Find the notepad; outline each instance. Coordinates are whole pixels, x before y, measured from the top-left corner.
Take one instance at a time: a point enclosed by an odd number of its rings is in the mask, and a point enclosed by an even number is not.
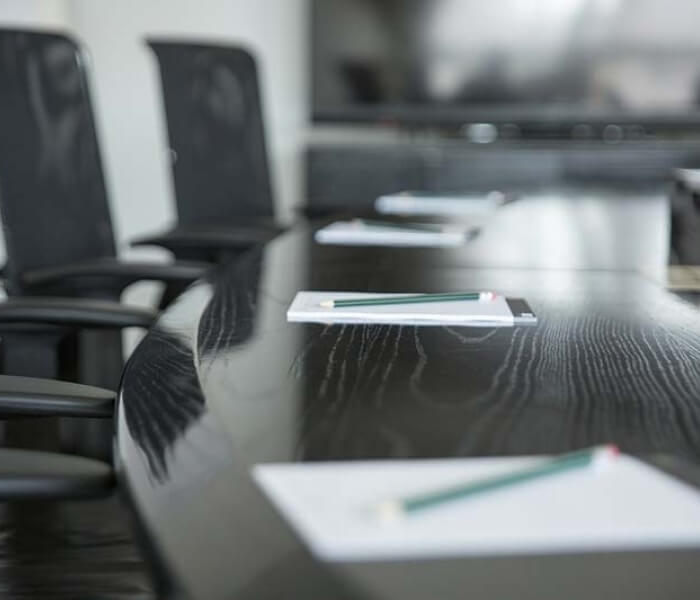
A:
[[[322,292],[302,291],[297,293],[287,312],[287,321],[293,322],[338,323],[367,323],[425,325],[460,325],[496,327],[501,326],[514,326],[515,318],[507,301],[502,295],[487,301],[464,301],[438,302],[334,308],[321,306],[321,302],[330,300],[409,296],[413,294],[379,294],[348,292]],[[530,313],[532,323],[536,320],[535,316]]]
[[[315,240],[322,244],[349,245],[405,246],[420,247],[453,247],[462,245],[466,242],[471,232],[462,227],[435,225],[431,226],[419,225],[412,227],[408,225],[404,226],[388,223],[384,225],[378,225],[357,220],[335,222],[315,232]]]
[[[696,169],[678,168],[679,169],[674,169],[674,173],[677,179],[683,182],[690,188],[694,190],[700,189],[700,169]]]
[[[374,508],[380,502],[396,494],[409,495],[471,479],[501,474],[534,464],[540,459],[531,457],[427,460],[407,460],[257,465],[251,473],[263,492],[319,559],[330,561],[394,560],[399,559],[462,556],[700,547],[700,493],[696,489],[629,456],[622,455],[607,470],[582,469],[436,507],[387,524],[377,518]]]
[[[482,215],[490,213],[505,201],[505,195],[501,192],[494,191],[484,194],[446,194],[422,192],[403,192],[396,194],[388,194],[378,197],[375,203],[375,208],[379,213],[390,214],[448,216],[459,216]]]

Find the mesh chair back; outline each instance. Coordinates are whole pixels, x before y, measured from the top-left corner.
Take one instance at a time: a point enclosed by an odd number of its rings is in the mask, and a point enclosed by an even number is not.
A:
[[[115,247],[91,105],[87,86],[84,60],[75,42],[61,34],[0,29],[0,207],[6,239],[8,290],[18,289],[20,275],[27,270],[93,258],[115,256]]]
[[[148,44],[156,55],[160,72],[173,170],[174,183],[179,222],[184,225],[207,224],[235,224],[239,218],[272,217],[274,212],[256,64],[251,54],[241,48],[199,44],[149,40]]]

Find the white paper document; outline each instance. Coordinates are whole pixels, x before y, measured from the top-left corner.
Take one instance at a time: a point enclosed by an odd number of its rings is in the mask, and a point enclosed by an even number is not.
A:
[[[700,169],[695,169],[679,168],[674,170],[675,175],[677,180],[679,180],[684,183],[692,190],[700,190]]]
[[[498,295],[489,300],[471,300],[346,307],[325,307],[320,304],[325,301],[344,299],[358,299],[412,295],[414,294],[380,294],[349,292],[322,292],[302,291],[297,293],[287,312],[287,321],[293,322],[338,323],[367,323],[425,325],[461,325],[494,327],[499,326],[513,326],[515,322],[513,314],[504,297]]]
[[[473,497],[453,501],[386,523],[377,516],[376,505],[388,499],[435,490],[476,479],[502,474],[537,463],[538,457],[337,462],[257,465],[252,470],[253,477],[269,499],[319,559],[331,561],[393,560],[411,558],[665,548],[700,547],[700,493],[693,487],[631,457],[622,455],[605,469],[590,468],[574,470]]]
[[[392,224],[380,225],[354,220],[335,222],[315,232],[315,240],[322,244],[347,245],[407,246],[418,247],[452,247],[459,246],[465,243],[469,236],[469,231],[462,227],[432,225],[434,226],[393,226]]]
[[[375,202],[375,208],[379,213],[388,214],[417,215],[450,216],[484,215],[491,212],[504,202],[505,198],[503,193],[495,191],[484,194],[433,194],[422,192],[405,192],[382,195]]]

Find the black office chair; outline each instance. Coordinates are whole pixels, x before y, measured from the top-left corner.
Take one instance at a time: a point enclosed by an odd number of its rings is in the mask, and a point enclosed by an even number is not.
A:
[[[0,448],[0,501],[39,499],[82,499],[102,497],[110,493],[114,486],[114,476],[112,466],[105,462],[74,455],[15,448]],[[116,393],[99,388],[51,380],[20,377],[0,376],[0,418],[5,419],[35,417],[78,417],[109,418],[113,415]]]
[[[97,387],[40,378],[0,375],[0,418],[29,417],[68,417],[91,418],[109,418],[113,416],[116,392]]]
[[[126,328],[148,329],[157,318],[157,312],[148,308],[125,305],[119,302],[99,299],[33,296],[29,297],[10,297],[0,303],[0,374],[52,378],[114,388],[118,385],[123,366],[121,331]]]
[[[0,501],[49,499],[50,500],[69,500],[98,498],[108,495],[114,487],[114,474],[110,465],[101,461],[83,457],[49,452],[9,448],[0,448]]]
[[[114,484],[114,477],[110,463],[84,457],[55,453],[36,450],[37,446],[51,446],[51,440],[29,438],[32,448],[0,448],[0,501],[23,499],[78,499],[100,497],[110,492]],[[150,327],[156,314],[149,310],[101,300],[55,298],[12,298],[0,304],[0,332],[6,352],[6,337],[24,334],[40,342],[52,338],[59,338],[69,330],[83,327],[116,329],[128,326]],[[111,390],[50,379],[0,375],[0,419],[6,422],[53,418],[70,419],[81,421],[96,419],[107,423],[107,444],[109,448],[112,430],[109,420],[113,417],[117,393]],[[46,368],[46,364],[35,366],[37,355],[31,353],[23,357],[31,370]],[[4,433],[5,442],[10,436],[7,428]],[[30,345],[29,349],[36,352],[38,345]],[[19,346],[27,351],[27,344]],[[3,356],[3,363],[7,362],[7,356]]]
[[[104,331],[108,334],[119,335],[121,328],[128,327],[149,328],[156,318],[156,313],[149,309],[128,306],[112,301],[72,298],[31,297],[27,298],[12,298],[0,303],[0,372],[5,374],[98,383],[116,389],[122,368],[122,356],[115,354],[115,344],[120,352],[121,346],[108,339],[109,344],[88,348],[94,355],[83,359],[75,350],[75,340],[79,335]],[[15,421],[5,426],[5,440],[10,445],[25,445],[29,442],[34,449],[38,440],[43,447],[53,449],[56,444],[70,451],[101,458],[110,456],[113,424],[102,415],[82,414],[80,419],[69,418]],[[62,412],[51,414],[51,405],[24,402],[22,410],[20,403],[14,409],[15,413],[30,416],[59,417],[71,417],[79,415],[68,414],[64,405],[57,406]],[[7,412],[0,400],[0,419]]]
[[[155,54],[160,71],[172,164],[178,221],[174,227],[163,233],[135,240],[134,245],[157,245],[172,251],[176,257],[220,262],[234,257],[253,246],[267,242],[283,230],[275,220],[256,64],[251,54],[237,47],[170,41],[149,40],[148,44]]]
[[[7,293],[11,296],[71,296],[116,301],[126,286],[139,280],[157,280],[183,287],[204,274],[205,265],[190,263],[125,263],[117,259],[98,146],[86,78],[85,62],[75,42],[63,34],[0,29],[0,206],[6,238],[7,262],[4,275]],[[95,363],[79,381],[115,388],[122,369],[120,332],[82,333],[74,344],[81,365]],[[32,354],[47,353],[58,338],[29,340],[27,330],[17,337],[3,331],[2,346],[33,343]],[[57,372],[29,370],[25,359],[20,369],[5,370],[9,374],[57,377]],[[14,349],[15,357],[22,352]]]
[[[184,263],[162,264],[121,262],[117,258],[87,82],[85,62],[76,43],[63,34],[0,29],[0,200],[7,247],[6,286],[9,295],[78,296],[116,300],[127,285],[139,280],[187,283],[201,276],[205,268],[200,264]]]
[[[684,265],[700,265],[700,169],[675,169],[674,174],[674,185],[670,195],[671,224],[670,259],[672,263]]]

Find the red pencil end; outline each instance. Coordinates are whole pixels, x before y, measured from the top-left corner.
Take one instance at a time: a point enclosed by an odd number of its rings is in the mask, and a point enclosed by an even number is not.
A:
[[[607,444],[606,448],[608,452],[612,457],[616,457],[620,455],[621,453],[620,448],[615,444]]]

